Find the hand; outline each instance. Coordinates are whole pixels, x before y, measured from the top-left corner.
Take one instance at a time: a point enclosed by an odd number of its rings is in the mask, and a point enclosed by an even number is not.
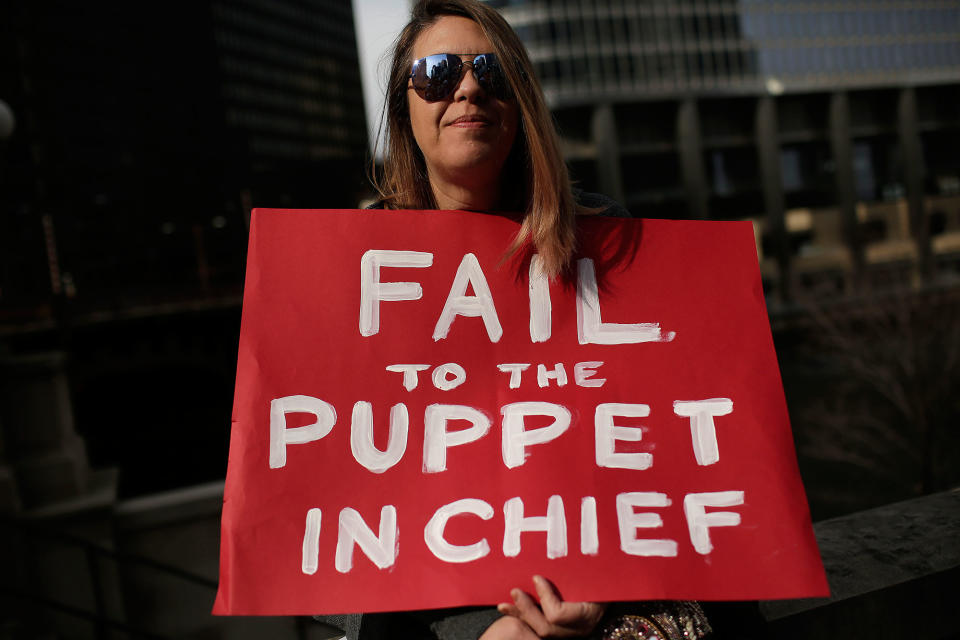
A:
[[[538,637],[528,625],[516,617],[505,616],[495,621],[480,637],[479,640],[538,640]]]
[[[517,588],[510,590],[514,603],[502,603],[497,606],[500,613],[517,618],[525,623],[541,638],[562,638],[589,635],[600,621],[606,609],[606,604],[579,602],[564,602],[552,583],[541,576],[533,576],[534,585],[540,602],[539,606],[528,594]]]

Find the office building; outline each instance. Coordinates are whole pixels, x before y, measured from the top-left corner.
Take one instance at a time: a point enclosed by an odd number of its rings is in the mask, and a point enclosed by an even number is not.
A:
[[[365,191],[366,129],[350,0],[208,0],[186,4],[34,2],[15,0],[0,4],[0,97],[14,112],[16,128],[0,148],[0,397],[0,484],[0,511],[8,502],[32,509],[91,490],[88,461],[93,468],[121,466],[120,495],[134,495],[223,477],[250,212],[252,207],[353,208]],[[10,470],[15,471],[18,500],[4,500]],[[190,440],[193,454],[180,455]]]
[[[768,294],[773,305],[810,292],[826,295],[852,292],[862,284],[953,282],[960,279],[960,121],[960,3],[955,0],[903,3],[881,1],[812,3],[801,0],[669,0],[564,2],[510,0],[494,2],[525,41],[563,135],[571,170],[584,187],[604,191],[622,200],[636,216],[754,220]]]
[[[14,0],[0,9],[0,73],[5,99],[19,124],[2,150],[4,208],[12,213],[0,220],[0,308],[29,308],[28,315],[42,315],[51,297],[66,299],[74,311],[238,293],[242,280],[250,207],[355,207],[363,188],[367,142],[351,3],[346,0],[305,1],[213,0],[189,4],[122,5]]]

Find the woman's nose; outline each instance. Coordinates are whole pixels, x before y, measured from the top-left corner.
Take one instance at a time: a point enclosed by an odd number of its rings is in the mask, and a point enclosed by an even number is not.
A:
[[[476,73],[472,64],[466,63],[458,85],[454,95],[454,100],[473,100],[477,99],[485,94],[484,90],[477,80]]]

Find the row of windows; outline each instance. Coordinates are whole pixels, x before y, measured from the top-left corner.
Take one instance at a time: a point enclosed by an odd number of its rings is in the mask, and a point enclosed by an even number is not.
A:
[[[339,120],[348,119],[357,120],[358,113],[339,102],[291,95],[266,89],[261,86],[242,83],[226,83],[223,88],[223,94],[227,99],[244,104],[254,105],[287,111],[310,117],[320,117]]]
[[[246,35],[236,32],[217,29],[214,36],[218,45],[227,49],[245,54],[256,59],[265,59],[287,68],[301,69],[325,74],[332,77],[339,76],[357,78],[356,82],[360,83],[356,72],[357,58],[346,57],[341,48],[333,44],[322,56],[313,51],[307,53],[295,48],[279,44],[275,41]]]
[[[253,80],[267,85],[305,94],[314,95],[328,93],[337,97],[342,92],[340,84],[326,80],[315,74],[262,63],[258,61],[245,60],[225,54],[221,59],[221,65],[226,74],[238,78]]]
[[[298,47],[310,53],[335,48],[346,54],[351,51],[356,51],[353,29],[333,28],[334,22],[325,22],[322,27],[312,27],[304,28],[302,24],[296,27],[266,19],[262,16],[246,11],[223,8],[214,6],[214,16],[230,26],[241,28],[249,33],[265,36],[268,41],[279,42]]]
[[[728,39],[697,43],[671,43],[671,46],[662,46],[655,43],[633,42],[597,42],[579,46],[568,46],[558,43],[553,46],[535,46],[527,49],[532,61],[537,61],[548,59],[581,56],[595,57],[600,56],[620,56],[633,57],[655,55],[671,56],[675,55],[732,51],[754,51],[758,48],[748,41]],[[806,43],[800,43],[801,48]]]
[[[610,89],[623,88],[666,80],[675,83],[689,81],[694,88],[702,81],[706,83],[718,79],[739,79],[757,81],[763,78],[820,78],[826,82],[831,78],[845,78],[915,70],[927,70],[957,74],[960,67],[960,46],[954,41],[895,44],[822,46],[787,46],[755,50],[742,43],[735,47],[686,51],[663,51],[653,47],[593,47],[578,51],[548,51],[540,48],[531,51],[537,73],[547,89],[587,89],[602,86]]]
[[[301,96],[305,94],[311,98],[322,98],[352,105],[359,104],[362,100],[359,81],[355,76],[344,75],[338,76],[330,71],[338,64],[328,56],[318,56],[303,59],[306,70],[291,70],[253,60],[245,60],[228,55],[220,57],[220,64],[226,75],[238,80],[252,80],[257,84],[274,87],[292,98],[295,94]]]
[[[834,10],[863,11],[871,11],[901,9],[905,8],[921,10],[925,9],[951,7],[955,5],[955,0],[858,0],[854,1],[848,0],[738,0],[738,5],[751,11],[766,10],[777,12],[814,12]]]
[[[572,18],[566,19],[559,18],[517,27],[517,33],[530,49],[558,44],[570,46],[594,46],[600,43],[608,45],[627,43],[647,46],[700,47],[719,41],[744,38],[763,41],[763,46],[776,46],[785,39],[804,39],[819,46],[826,38],[841,44],[854,44],[843,40],[855,40],[857,44],[886,41],[895,37],[897,42],[938,41],[960,46],[960,7],[954,10],[927,11],[930,24],[911,29],[906,21],[897,29],[863,30],[841,27],[841,21],[833,19],[840,15],[853,19],[863,15],[846,12],[794,16],[776,15],[745,15],[742,22],[733,19],[677,18],[657,18],[626,21]]]
[[[274,16],[290,24],[308,28],[311,33],[319,31],[334,35],[339,34],[346,38],[354,38],[352,6],[348,0],[320,2],[313,10],[306,9],[300,3],[282,2],[275,0],[240,0],[241,3],[254,8],[266,14]],[[234,6],[219,4],[214,6],[215,12],[218,8],[221,12],[251,15]]]
[[[767,76],[799,76],[813,74],[828,74],[861,73],[871,71],[890,71],[916,69],[942,69],[960,67],[960,42],[932,42],[925,43],[854,46],[791,47],[762,49],[758,52],[760,72]]]
[[[342,123],[333,123],[323,120],[268,113],[259,110],[239,108],[228,108],[227,113],[227,124],[264,132],[311,139],[315,141],[345,141],[359,136],[351,134],[351,129]],[[361,131],[362,125],[354,129]]]
[[[640,1],[620,0],[610,0],[595,2],[586,2],[582,0],[552,1],[535,0],[511,3],[509,7],[501,7],[501,13],[513,24],[520,25],[530,22],[542,21],[549,16],[553,17],[568,16],[588,19],[601,18],[610,18],[621,19],[639,16],[660,15],[664,16],[711,15],[734,14],[738,13],[738,0],[644,0]]]
[[[770,11],[755,12],[746,8],[742,13],[742,27],[744,34],[752,38],[767,39],[790,37],[836,37],[960,33],[960,6],[944,8],[920,9],[912,6],[908,8],[899,8],[884,10],[843,10],[795,13],[786,13]]]
[[[540,20],[549,15],[555,16],[564,14],[588,17],[626,17],[634,15],[655,13],[674,16],[683,15],[714,15],[726,13],[736,14],[745,11],[778,14],[791,14],[833,12],[863,13],[893,11],[921,11],[956,8],[956,0],[686,0],[519,0],[505,1],[487,0],[487,4],[499,9],[509,22],[519,24]]]
[[[713,179],[716,192],[736,191],[738,184],[751,184],[758,173],[749,167],[757,158],[758,133],[756,124],[760,105],[755,98],[696,99],[692,113],[701,135],[688,139],[677,123],[692,112],[684,111],[687,101],[625,102],[613,106],[620,157],[624,160],[655,156],[662,159],[677,158],[684,147],[702,153],[707,176],[725,175],[722,179]],[[896,180],[903,168],[899,145],[898,105],[901,101],[900,90],[849,92],[846,101],[850,119],[837,121],[837,133],[851,142],[854,189],[861,199],[881,198],[880,185]],[[807,188],[823,181],[832,189],[836,179],[831,139],[832,100],[829,93],[799,95],[775,100],[777,128],[774,135],[780,149],[782,186],[789,192]],[[954,153],[960,137],[955,111],[933,114],[929,108],[947,101],[952,104],[958,85],[915,90],[917,113],[928,113],[927,133],[921,134],[925,170],[932,178],[926,186],[927,192],[948,195],[960,194],[960,165]],[[577,130],[575,125],[591,121],[592,108],[576,107],[556,111],[558,124],[569,149],[594,145],[589,127]],[[869,123],[888,126],[867,134],[857,133],[857,124]],[[573,160],[593,158],[593,153],[583,153]],[[865,118],[862,112],[868,109],[876,111]],[[734,162],[730,167],[716,167],[728,161]],[[652,139],[661,144],[648,144]]]
[[[255,136],[250,139],[250,148],[253,153],[260,155],[290,158],[307,158],[356,157],[362,154],[363,147],[362,142],[352,147],[342,144],[325,144],[292,139],[284,139]],[[348,136],[349,132],[343,131],[341,138],[345,140]]]
[[[591,19],[579,17],[565,18],[559,17],[546,21],[518,26],[516,30],[521,39],[529,46],[559,42],[574,45],[603,42],[660,43],[677,43],[685,41],[697,44],[711,40],[740,38],[740,25],[734,16],[720,16],[709,18],[704,16],[675,17],[669,18],[661,16],[637,17],[625,21],[617,18]]]
[[[734,49],[710,53],[676,54],[656,53],[644,56],[580,56],[543,60],[535,64],[536,70],[545,88],[593,88],[602,87],[613,88],[654,83],[664,80],[675,82],[688,80],[747,78],[756,75],[756,57],[752,52]]]

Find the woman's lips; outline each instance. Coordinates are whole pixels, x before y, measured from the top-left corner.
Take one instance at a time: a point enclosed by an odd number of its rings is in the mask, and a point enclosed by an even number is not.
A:
[[[475,115],[464,115],[457,118],[450,123],[449,126],[464,128],[480,128],[489,126],[493,123],[489,119],[483,116],[474,114]]]

